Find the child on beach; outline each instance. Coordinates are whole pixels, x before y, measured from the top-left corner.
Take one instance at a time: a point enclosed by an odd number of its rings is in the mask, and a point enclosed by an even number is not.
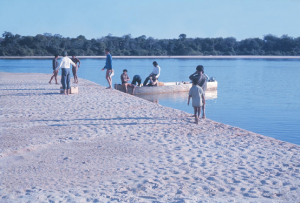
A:
[[[195,78],[194,80],[193,78],[193,85],[190,90],[189,93],[188,102],[188,106],[189,104],[191,96],[192,98],[192,105],[194,108],[195,123],[198,124],[200,115],[201,113],[201,108],[205,103],[205,99],[203,93],[204,93],[201,87],[197,85],[198,81],[199,80]]]

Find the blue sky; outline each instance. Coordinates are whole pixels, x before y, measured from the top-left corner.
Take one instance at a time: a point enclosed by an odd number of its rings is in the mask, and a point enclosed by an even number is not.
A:
[[[187,0],[185,1],[173,0],[73,0],[0,0],[0,34],[6,31],[22,35],[33,35],[46,33],[60,34],[66,37],[76,37],[83,34],[87,39],[104,37],[110,33],[115,36],[122,36],[126,34],[131,34],[133,38],[143,35],[161,39],[165,38],[169,39],[176,38],[183,33],[190,37],[234,37],[239,40],[252,37],[262,37],[267,34],[272,34],[279,36],[286,34],[293,37],[300,37],[300,28],[299,24],[300,16],[300,0]]]

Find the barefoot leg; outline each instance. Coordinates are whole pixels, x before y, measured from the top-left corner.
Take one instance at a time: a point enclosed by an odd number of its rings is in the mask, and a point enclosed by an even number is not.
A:
[[[205,111],[205,103],[202,107],[202,112],[203,110],[202,117],[204,120],[206,118]]]
[[[134,90],[135,92],[136,87],[137,86],[133,85],[132,95],[134,95]]]

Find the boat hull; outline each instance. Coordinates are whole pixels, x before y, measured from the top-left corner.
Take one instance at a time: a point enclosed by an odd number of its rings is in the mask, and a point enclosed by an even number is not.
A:
[[[167,83],[163,83],[166,85],[162,86],[150,86],[136,87],[134,94],[137,95],[157,94],[173,93],[182,92],[188,92],[192,86],[192,84],[191,83],[187,84],[184,84],[180,82],[171,82]],[[206,91],[210,91],[217,90],[218,82],[216,81],[214,82],[207,82],[207,87]],[[125,92],[125,88],[121,85],[119,84],[117,85],[116,83],[115,88],[116,89],[120,91]],[[134,88],[128,87],[128,93],[132,94],[132,89]]]

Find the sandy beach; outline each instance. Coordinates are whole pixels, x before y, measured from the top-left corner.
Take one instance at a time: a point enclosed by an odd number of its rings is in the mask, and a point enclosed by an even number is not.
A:
[[[143,99],[114,90],[106,90],[103,86],[79,78],[79,93],[66,96],[58,94],[60,85],[48,84],[51,74],[37,74],[5,73],[1,72],[0,80],[0,202],[172,202],[300,202],[300,146],[274,139],[238,128],[213,121],[209,119],[201,120],[197,126],[191,114],[156,104]]]
[[[203,56],[198,55],[194,56],[113,56],[114,59],[300,59],[300,56],[266,56],[246,55],[224,56],[211,56],[213,55],[207,56]],[[52,56],[0,56],[0,59],[51,59],[54,57]],[[84,59],[104,59],[107,57],[105,56],[77,56],[77,58]]]

